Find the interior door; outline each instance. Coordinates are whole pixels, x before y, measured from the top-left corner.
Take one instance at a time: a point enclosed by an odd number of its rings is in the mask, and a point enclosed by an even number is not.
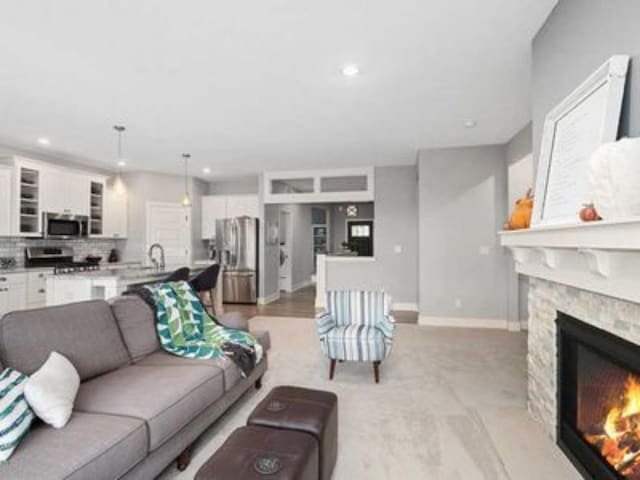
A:
[[[147,203],[146,231],[147,231],[145,252],[148,252],[150,246],[157,243],[163,247],[165,256],[165,264],[168,270],[191,265],[191,209],[178,204],[163,204]]]
[[[348,226],[348,235],[347,239],[350,249],[357,252],[359,256],[373,256],[373,221],[369,220],[360,220],[356,221],[348,221],[347,228]]]

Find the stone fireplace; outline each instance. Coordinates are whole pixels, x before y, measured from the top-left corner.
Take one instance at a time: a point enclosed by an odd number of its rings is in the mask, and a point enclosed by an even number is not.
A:
[[[527,231],[501,233],[501,242],[512,250],[518,273],[529,276],[528,398],[529,410],[586,478],[611,479],[640,479],[640,454],[636,466],[635,460],[640,448],[640,221],[616,223],[599,222],[591,225],[538,227]],[[638,379],[638,413],[630,402],[635,402],[635,383]]]

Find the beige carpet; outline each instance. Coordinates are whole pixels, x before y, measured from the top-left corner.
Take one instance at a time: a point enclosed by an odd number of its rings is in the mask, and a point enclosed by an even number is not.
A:
[[[327,380],[328,362],[320,353],[312,319],[257,317],[251,321],[254,328],[268,328],[271,332],[273,345],[269,355],[270,366],[261,391],[248,393],[215,425],[204,434],[196,445],[195,455],[189,470],[179,473],[173,465],[162,474],[162,479],[192,479],[199,466],[219,447],[229,433],[243,424],[255,405],[273,386],[287,384],[332,390],[339,396],[339,456],[333,480],[491,479],[571,480],[581,478],[558,449],[526,412],[526,334],[491,330],[449,329],[398,324],[394,349],[389,359],[382,364],[380,384],[374,385],[372,367],[366,364],[338,364],[334,381]]]

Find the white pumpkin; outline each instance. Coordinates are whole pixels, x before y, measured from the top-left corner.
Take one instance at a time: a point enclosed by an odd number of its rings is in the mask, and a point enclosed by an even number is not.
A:
[[[598,149],[592,156],[589,163],[588,181],[590,197],[599,215],[605,220],[617,220],[636,216],[640,216],[640,138],[624,138],[617,142],[605,144]]]

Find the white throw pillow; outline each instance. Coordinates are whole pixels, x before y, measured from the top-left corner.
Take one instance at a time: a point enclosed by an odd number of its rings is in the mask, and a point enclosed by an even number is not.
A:
[[[73,406],[80,384],[80,378],[76,369],[66,357],[56,352],[52,352],[46,362],[27,380],[24,393],[27,401],[36,415],[44,422],[56,428],[61,428],[67,423],[72,414]]]

